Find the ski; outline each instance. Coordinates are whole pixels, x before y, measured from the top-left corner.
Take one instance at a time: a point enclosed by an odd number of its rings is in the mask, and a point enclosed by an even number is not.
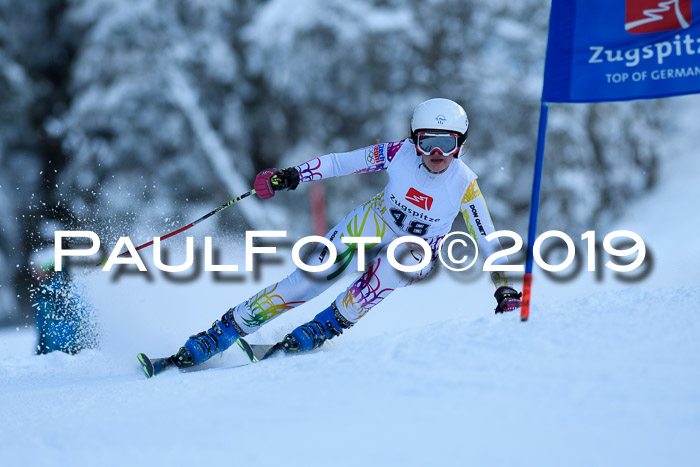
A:
[[[151,360],[147,355],[143,353],[139,353],[137,357],[142,366],[142,368],[147,377],[150,378],[160,373],[168,368],[175,366],[173,360],[172,362],[172,357],[162,358],[158,358]]]
[[[246,355],[252,364],[264,360],[281,351],[283,347],[281,343],[271,345],[255,344],[250,344],[242,338],[238,338],[236,342]],[[139,353],[137,357],[147,378],[151,378],[172,367],[176,367],[172,355],[171,357],[150,359],[145,353]]]
[[[236,342],[248,357],[252,363],[256,363],[272,356],[282,349],[281,342],[273,345],[254,344],[250,344],[243,338],[239,338]]]

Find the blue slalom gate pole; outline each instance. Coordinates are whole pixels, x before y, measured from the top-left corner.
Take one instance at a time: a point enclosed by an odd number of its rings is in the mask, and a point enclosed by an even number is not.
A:
[[[533,186],[531,198],[529,223],[527,244],[528,248],[525,272],[523,283],[523,296],[521,310],[521,321],[527,321],[529,317],[532,280],[533,258],[533,247],[537,232],[537,222],[542,174],[546,133],[548,109],[547,103],[541,102],[537,147],[533,180]]]

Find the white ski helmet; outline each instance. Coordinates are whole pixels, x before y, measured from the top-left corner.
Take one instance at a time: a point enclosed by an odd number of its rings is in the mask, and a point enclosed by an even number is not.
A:
[[[469,124],[468,118],[464,109],[458,104],[451,100],[443,98],[433,98],[422,103],[415,108],[411,121],[411,138],[416,144],[416,132],[420,130],[441,130],[453,131],[457,133],[461,136],[459,142],[460,146],[465,142],[467,137]]]

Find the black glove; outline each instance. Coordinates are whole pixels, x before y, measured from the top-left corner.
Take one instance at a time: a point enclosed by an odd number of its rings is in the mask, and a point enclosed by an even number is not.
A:
[[[501,286],[496,291],[494,295],[498,303],[497,307],[495,309],[495,314],[506,312],[510,312],[521,307],[520,299],[522,294],[511,287],[507,286]]]
[[[295,190],[300,182],[300,175],[297,169],[293,167],[289,168],[278,170],[272,180],[272,182],[275,192],[283,189],[291,190]]]

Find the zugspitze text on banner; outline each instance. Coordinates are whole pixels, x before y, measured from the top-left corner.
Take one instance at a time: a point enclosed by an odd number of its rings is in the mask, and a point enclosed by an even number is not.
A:
[[[553,0],[550,21],[543,94],[543,102],[593,102],[653,98],[696,93],[700,93],[700,0]]]

